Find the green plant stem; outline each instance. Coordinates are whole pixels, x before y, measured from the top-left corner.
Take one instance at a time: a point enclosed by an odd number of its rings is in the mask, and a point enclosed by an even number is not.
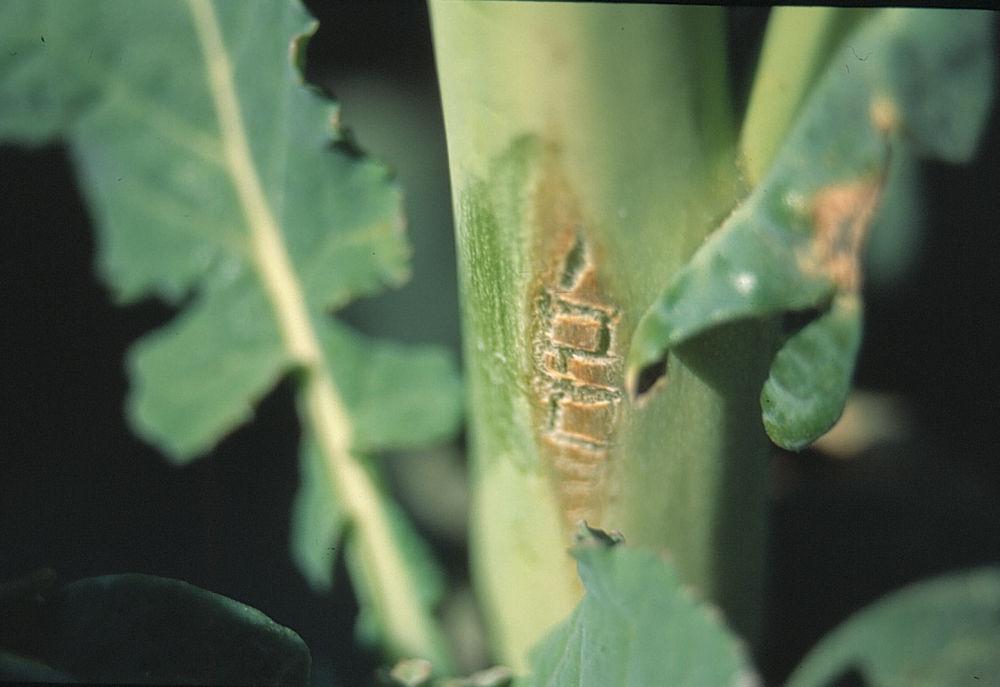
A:
[[[740,136],[740,149],[748,185],[754,186],[767,170],[799,107],[816,78],[822,71],[832,52],[847,33],[869,14],[870,10],[827,7],[776,7],[771,12]]]
[[[450,661],[442,652],[441,632],[420,603],[421,592],[401,552],[405,543],[396,540],[383,499],[370,474],[351,451],[352,425],[329,369],[297,275],[292,266],[278,221],[270,207],[254,165],[235,89],[232,69],[214,10],[206,0],[188,0],[206,61],[208,80],[221,129],[226,168],[231,177],[251,234],[252,257],[278,320],[288,354],[302,372],[304,391],[303,413],[316,438],[335,489],[334,497],[352,524],[360,563],[376,612],[384,627],[386,651],[392,656],[418,656],[434,660],[439,668],[446,671]]]
[[[432,23],[448,140],[456,223],[473,459],[472,566],[499,660],[523,671],[530,646],[571,611],[581,592],[567,549],[572,541],[572,520],[586,518],[591,525],[622,530],[627,542],[669,552],[685,580],[722,606],[738,629],[752,636],[757,622],[763,550],[767,447],[756,398],[765,376],[773,336],[766,325],[733,326],[692,343],[668,363],[666,379],[637,404],[624,395],[621,365],[636,323],[657,294],[741,196],[735,165],[735,140],[725,72],[724,13],[718,8],[568,4],[432,2]],[[583,299],[609,313],[597,362],[608,375],[606,388],[554,392],[544,355],[561,351],[550,310],[564,284],[592,270],[598,291]],[[614,409],[611,420],[602,420],[578,403],[590,452],[573,446],[553,449],[569,405],[585,391]],[[586,455],[599,456],[596,476],[569,485],[561,463],[587,469]]]

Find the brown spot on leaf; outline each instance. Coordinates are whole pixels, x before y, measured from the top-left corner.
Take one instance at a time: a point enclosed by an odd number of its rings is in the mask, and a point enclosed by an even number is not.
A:
[[[885,136],[898,129],[900,120],[898,110],[894,102],[887,97],[883,96],[878,96],[873,99],[870,106],[870,117],[873,124],[878,131]]]
[[[819,190],[812,199],[812,216],[815,233],[812,253],[808,262],[802,268],[822,272],[835,283],[840,291],[857,291],[861,285],[861,273],[860,256],[871,222],[880,199],[884,179],[880,176],[871,178],[829,185]]]

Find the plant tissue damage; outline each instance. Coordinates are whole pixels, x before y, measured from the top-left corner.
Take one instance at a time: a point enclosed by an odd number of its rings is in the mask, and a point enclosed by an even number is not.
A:
[[[813,223],[815,234],[811,253],[807,259],[800,262],[802,272],[823,272],[835,285],[839,292],[857,292],[861,284],[860,256],[873,217],[879,201],[883,185],[880,177],[831,185],[819,190],[814,197],[813,208]]]
[[[558,174],[547,174],[538,187],[535,207],[540,249],[537,253],[543,261],[531,301],[533,309],[533,384],[536,423],[542,452],[568,532],[573,532],[581,521],[600,522],[608,459],[624,393],[622,389],[623,369],[618,332],[621,311],[606,297],[599,282],[594,252],[587,239],[584,224],[578,217],[571,196]]]
[[[898,113],[890,100],[881,97],[873,99],[870,109],[870,117],[874,129],[884,137],[886,146],[884,160],[878,172],[859,179],[826,185],[815,192],[811,204],[811,217],[814,235],[810,253],[799,260],[803,273],[824,274],[841,293],[856,293],[860,290],[862,278],[861,258],[870,227],[880,203],[887,179],[892,147],[888,136],[898,127]]]

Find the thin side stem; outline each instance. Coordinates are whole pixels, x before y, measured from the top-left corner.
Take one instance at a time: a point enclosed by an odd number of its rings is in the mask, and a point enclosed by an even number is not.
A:
[[[865,10],[824,7],[777,7],[771,12],[757,69],[740,136],[740,146],[746,178],[750,186],[755,185],[767,170],[802,101],[842,38],[871,11]]]

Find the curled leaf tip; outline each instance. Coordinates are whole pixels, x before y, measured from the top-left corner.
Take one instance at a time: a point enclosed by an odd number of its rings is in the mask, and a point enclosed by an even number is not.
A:
[[[658,359],[654,359],[649,363],[630,370],[626,380],[626,388],[630,397],[635,401],[641,402],[649,398],[651,393],[665,384],[667,369],[667,354],[665,350]]]
[[[832,428],[842,414],[851,385],[855,361],[861,338],[862,309],[860,299],[856,294],[842,294],[835,299],[829,310],[790,338],[776,355],[760,397],[763,424],[768,435],[775,444],[789,451],[801,451]]]
[[[628,396],[633,400],[640,400],[648,396],[655,387],[662,386],[667,370],[668,334],[662,330],[664,324],[658,311],[650,311],[643,317],[638,326],[626,362],[625,385]]]

